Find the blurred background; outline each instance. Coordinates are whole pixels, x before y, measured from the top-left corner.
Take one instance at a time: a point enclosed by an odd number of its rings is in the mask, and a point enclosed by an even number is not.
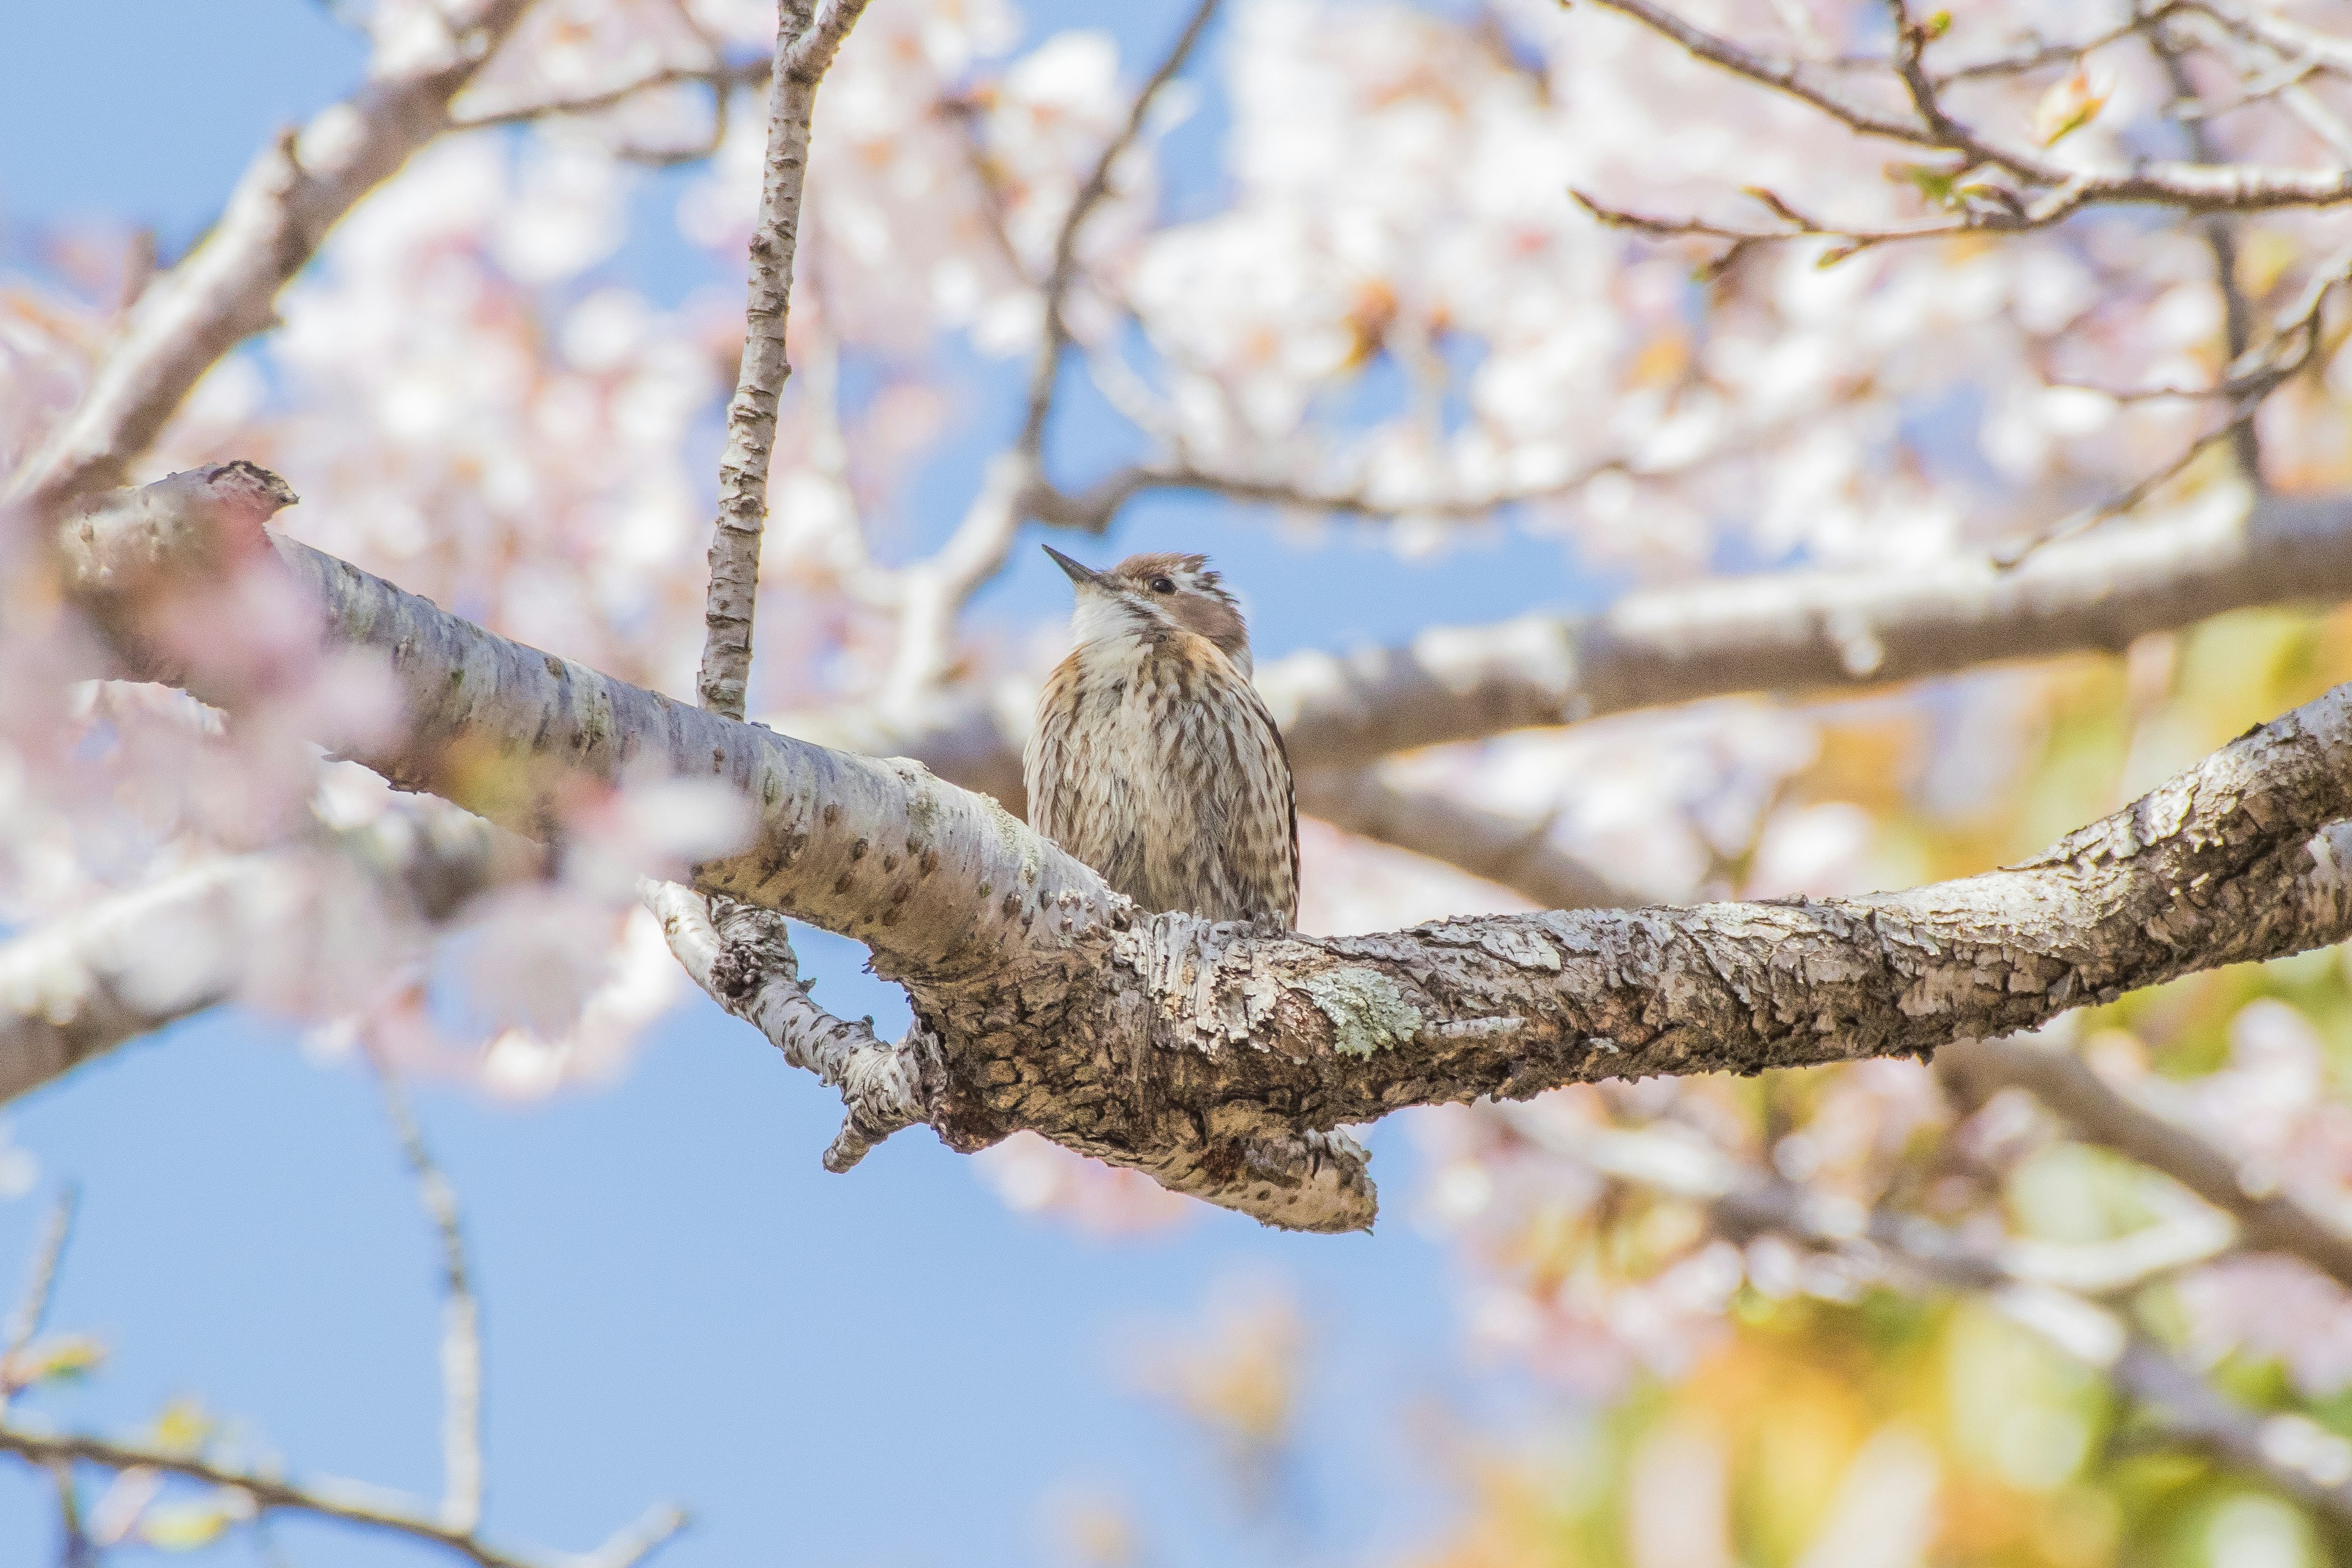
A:
[[[1414,1110],[1370,1130],[1383,1215],[1373,1236],[1278,1235],[1024,1138],[967,1161],[911,1132],[838,1178],[818,1167],[838,1108],[690,988],[609,887],[498,889],[447,920],[343,910],[335,964],[316,962],[320,883],[185,944],[241,950],[235,994],[16,1099],[0,1115],[0,1302],[28,1288],[61,1193],[75,1214],[41,1335],[18,1350],[7,1418],[432,1496],[441,1484],[439,1246],[367,1056],[389,1064],[457,1197],[483,1319],[488,1537],[582,1552],[662,1502],[691,1513],[663,1563],[1635,1565],[2319,1564],[2352,1540],[2352,1305],[2322,1262],[2248,1246],[2218,1212],[2014,1083],[1910,1062],[1561,1091],[1525,1107]],[[1021,432],[1056,236],[1079,185],[1193,11],[1161,0],[876,0],[820,97],[750,706],[781,726],[876,747],[965,711],[1013,731],[1066,640],[1066,584],[1037,551],[1206,550],[1244,602],[1259,665],[1750,574],[1908,571],[2054,537],[2161,527],[2352,488],[2334,258],[2352,231],[2326,210],[2210,220],[2132,208],[2028,234],[1882,247],[1824,268],[1822,240],[1742,248],[1606,228],[1568,192],[1656,213],[1721,214],[1749,186],[1863,224],[1913,220],[1937,195],[1879,144],[1713,72],[1598,6],[1228,0],[1140,127],[1085,229],[1041,468],[1066,498],[1181,451],[1189,478],[1143,477],[1076,536],[1029,523],[920,625],[917,592]],[[772,11],[753,0],[543,0],[411,164],[354,210],[281,300],[281,321],[202,380],[141,474],[246,455],[294,483],[289,531],[504,633],[677,694],[691,691],[720,417],[734,376]],[[2032,852],[2352,672],[2352,616],[2252,607],[2100,652],[1843,693],[1733,697],[1433,750],[1382,764],[1387,782],[1505,822],[1633,900],[1840,894],[1968,874]],[[79,395],[150,274],[197,246],[256,153],[413,48],[430,6],[307,0],[0,2],[0,458],[20,462]],[[0,932],[13,938],[183,869],[400,809],[352,768],[246,751],[150,688],[14,708],[0,768]],[[2061,1022],[2046,1040],[2342,1229],[2352,1195],[2352,996],[2341,952],[2197,976]],[[1977,111],[2082,155],[2352,159],[2279,100],[2277,59],[2189,29],[2119,33],[2107,6],[2018,3],[1939,26],[1952,58],[2034,58],[1978,79]],[[435,1546],[285,1514],[254,1527],[205,1487],[88,1466],[73,1483],[93,1552],[131,1563],[372,1564],[447,1560]],[[1541,891],[1324,819],[1305,822],[1305,928],[1328,933],[1536,905]],[[1727,1215],[1706,1161],[1962,1237],[2016,1266],[1990,1289]],[[1809,0],[1684,9],[1816,60],[1885,56],[1880,8]],[[2117,1323],[2246,1416],[2257,1459],[2186,1437],[2098,1342]],[[0,1563],[65,1561],[56,1478],[0,1455]],[[907,1009],[845,939],[796,933],[821,1002],[895,1033]],[[2211,401],[2128,394],[2214,384],[2250,346],[2309,340],[2236,440]],[[582,828],[690,857],[693,836],[655,805]],[[2341,41],[2290,89],[2341,113]],[[596,963],[549,953],[585,930]]]

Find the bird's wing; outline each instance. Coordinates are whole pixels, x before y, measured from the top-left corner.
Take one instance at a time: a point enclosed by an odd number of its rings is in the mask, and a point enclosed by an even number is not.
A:
[[[1279,913],[1286,924],[1297,921],[1299,859],[1295,787],[1287,753],[1277,725],[1252,684],[1235,669],[1237,722],[1231,726],[1238,798],[1222,822],[1222,852],[1227,871],[1249,912]]]

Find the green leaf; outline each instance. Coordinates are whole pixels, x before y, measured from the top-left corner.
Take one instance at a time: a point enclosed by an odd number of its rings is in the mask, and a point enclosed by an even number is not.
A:
[[[228,1529],[251,1518],[252,1503],[241,1493],[224,1491],[204,1503],[161,1506],[149,1509],[141,1519],[138,1536],[145,1543],[165,1551],[183,1552],[197,1550],[216,1542]]]
[[[68,1383],[85,1378],[102,1363],[108,1352],[104,1344],[93,1336],[72,1333],[34,1342],[10,1360],[5,1381],[13,1387],[26,1388],[47,1383]]]

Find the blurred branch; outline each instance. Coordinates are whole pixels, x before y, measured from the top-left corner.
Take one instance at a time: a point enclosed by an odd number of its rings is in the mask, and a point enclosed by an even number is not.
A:
[[[1868,1272],[1920,1286],[1979,1293],[2066,1352],[2105,1373],[2170,1440],[2187,1445],[2346,1525],[2352,1521],[2352,1446],[2303,1415],[2251,1410],[2226,1397],[2158,1344],[2095,1305],[2053,1285],[2015,1241],[1990,1245],[1914,1215],[1835,1197],[1738,1161],[1707,1142],[1658,1129],[1567,1128],[1523,1108],[1496,1108],[1516,1135],[1597,1172],[1708,1205],[1717,1230],[1738,1244],[1770,1233],[1812,1250],[1844,1258]]]
[[[2200,226],[2214,265],[2215,286],[2223,304],[2224,363],[2233,367],[2242,363],[2253,342],[2253,308],[2240,282],[2236,233],[2231,218],[2216,215],[2206,217]],[[2147,41],[2164,71],[2172,98],[2168,110],[2179,125],[2193,161],[2210,164],[2223,159],[2200,110],[2205,107],[2191,78],[2183,50],[2167,29],[2158,26],[2148,29]],[[2228,427],[2236,466],[2246,482],[2259,489],[2264,484],[2254,407],[2242,407]]]
[[[686,1525],[685,1516],[673,1509],[658,1509],[588,1554],[561,1556],[517,1553],[491,1546],[472,1531],[454,1529],[417,1507],[386,1498],[380,1489],[354,1483],[320,1480],[307,1485],[215,1464],[184,1451],[115,1443],[90,1436],[47,1434],[0,1424],[0,1450],[40,1466],[88,1464],[120,1472],[142,1469],[186,1479],[249,1499],[257,1514],[292,1511],[367,1528],[443,1548],[482,1568],[635,1568]]]
[[[1534,616],[1484,626],[1429,628],[1406,644],[1347,653],[1298,653],[1261,667],[1256,682],[1280,723],[1297,773],[1365,766],[1390,752],[1583,721],[1599,715],[1745,693],[1855,689],[2022,659],[2125,649],[2135,638],[2251,605],[2333,602],[2352,595],[2352,496],[2262,497],[2242,515],[2208,508],[2041,546],[2010,570],[1983,556],[1898,569],[1778,572],[1633,593],[1591,616]],[[966,696],[898,707],[779,718],[781,727],[871,752],[916,757],[942,775],[1017,803],[1021,736],[1006,718],[1019,706]]]
[[[73,504],[121,482],[196,382],[244,338],[274,325],[276,295],[311,258],[330,230],[363,197],[449,126],[448,106],[521,20],[531,0],[457,0],[445,9],[446,47],[405,54],[401,63],[375,61],[356,95],[315,115],[304,132],[281,135],[250,164],[211,230],[185,258],[150,284],[127,315],[79,404],[5,488],[43,517],[59,517]]]
[[[383,891],[428,924],[446,919],[477,891],[538,861],[536,850],[466,812],[427,797],[404,803],[373,822],[301,847],[219,857],[91,905],[0,944],[0,1104],[39,1087],[96,1056],[235,997],[255,952],[237,935],[251,931],[278,889],[305,875],[305,856],[339,853],[365,869]]]
[[[1472,805],[1444,791],[1403,783],[1386,766],[1352,770],[1316,770],[1297,775],[1298,809],[1344,831],[1438,860],[1518,892],[1542,909],[1632,908],[1646,902],[1550,841],[1549,820],[1526,821]]]
[[[1318,485],[1276,475],[1218,471],[1182,458],[1136,464],[1118,469],[1075,495],[1037,479],[1023,500],[1029,515],[1052,526],[1102,532],[1124,505],[1138,495],[1163,490],[1211,493],[1237,500],[1318,512],[1380,519],[1403,517],[1482,518],[1504,508],[1562,495],[1581,488],[1601,473],[1624,470],[1623,459],[1609,458],[1558,479],[1523,486],[1447,494],[1397,495],[1364,486],[1342,487]]]
[[[717,60],[700,67],[666,67],[598,90],[560,98],[514,103],[451,116],[449,129],[455,132],[524,123],[550,118],[585,115],[623,105],[634,98],[676,87],[700,86],[713,93],[714,113],[723,125],[726,101],[734,90],[767,85],[772,79],[774,63],[770,58],[731,64]]]
[[[2021,1039],[1995,1038],[1956,1042],[1938,1056],[1937,1070],[1975,1100],[2005,1085],[2023,1089],[2086,1141],[2124,1155],[2172,1179],[2234,1220],[2246,1247],[2291,1255],[2352,1289],[2352,1236],[2279,1187],[2257,1161],[2234,1155],[2111,1083],[2069,1048]]]
[[[1654,231],[1701,233],[1749,243],[1804,233],[1834,233],[1856,247],[1940,234],[2045,227],[2089,205],[2158,205],[2190,212],[2246,211],[2331,205],[2352,199],[2352,169],[2304,170],[2149,160],[2128,165],[2084,168],[2058,162],[2033,149],[1996,140],[1949,113],[1940,99],[1944,83],[1925,63],[1930,30],[1912,21],[1900,0],[1892,0],[1896,42],[1888,66],[1909,102],[1909,115],[1884,112],[1817,79],[1802,61],[1771,58],[1684,20],[1658,0],[1598,0],[1599,4],[1640,23],[1701,60],[1801,102],[1860,132],[1948,155],[1959,161],[1954,179],[1979,170],[1999,173],[2024,188],[2020,191],[1982,180],[1982,204],[1948,221],[1870,231],[1815,222],[1778,203],[1776,211],[1792,228],[1747,233],[1634,216],[1587,202],[1602,216]]]
[[[787,317],[811,129],[818,87],[844,39],[862,13],[866,0],[782,0],[770,85],[769,122],[760,213],[751,245],[745,342],[736,390],[729,404],[705,619],[706,642],[697,686],[703,706],[730,718],[741,719],[751,667],[761,544],[766,518],[769,472],[781,394],[790,373],[786,353]]]
[[[481,1407],[483,1383],[478,1302],[471,1285],[460,1214],[454,1189],[429,1152],[400,1084],[387,1065],[371,1051],[369,1058],[376,1076],[387,1116],[419,1189],[419,1198],[436,1231],[443,1253],[443,1335],[440,1355],[443,1384],[443,1440],[446,1487],[439,1517],[450,1530],[469,1533],[479,1528],[485,1490]]]
[[[1135,94],[1121,129],[1101,151],[1058,226],[1049,273],[1043,286],[1041,338],[1032,362],[1024,423],[1013,447],[992,459],[976,496],[954,532],[935,555],[899,573],[903,594],[897,653],[884,684],[886,700],[904,702],[937,683],[950,664],[955,618],[970,596],[1002,570],[1034,494],[1044,489],[1044,444],[1065,353],[1074,342],[1066,321],[1066,301],[1081,273],[1077,247],[1080,231],[1109,194],[1113,169],[1139,137],[1153,103],[1181,69],[1216,14],[1220,0],[1200,0],[1168,53]],[[986,190],[985,163],[973,153]]]
[[[0,1344],[0,1414],[4,1415],[12,1398],[24,1385],[24,1359],[43,1324],[51,1301],[66,1245],[70,1235],[78,1200],[77,1192],[69,1186],[58,1194],[32,1260],[22,1299],[7,1321],[5,1344]]]
[[[2163,0],[2158,4],[2137,9],[2126,21],[2078,41],[2046,42],[2036,37],[2011,53],[1945,68],[1933,76],[1938,89],[1958,81],[2018,75],[2055,65],[2074,63],[2084,56],[2141,33],[2151,34],[2159,25],[2191,8],[2192,0]],[[1843,68],[1893,68],[1894,61],[1885,57],[1836,62]]]

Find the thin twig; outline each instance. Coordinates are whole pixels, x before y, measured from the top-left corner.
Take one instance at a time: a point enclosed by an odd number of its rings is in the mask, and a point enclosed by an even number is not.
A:
[[[760,553],[766,516],[768,479],[780,399],[788,375],[786,330],[793,260],[817,89],[843,41],[865,8],[866,0],[826,0],[820,11],[812,0],[782,0],[770,87],[768,139],[760,215],[751,244],[745,342],[736,390],[729,407],[706,611],[706,644],[697,688],[703,706],[730,718],[742,719],[751,658]]]
[[[472,1287],[460,1212],[454,1189],[430,1153],[396,1077],[380,1058],[371,1053],[386,1114],[418,1186],[420,1199],[439,1237],[443,1258],[443,1333],[440,1356],[443,1379],[444,1522],[452,1530],[469,1533],[480,1524],[485,1489],[482,1423],[483,1377],[478,1300]]]
[[[24,1294],[9,1321],[5,1346],[0,1348],[0,1415],[5,1415],[9,1402],[23,1384],[20,1363],[46,1320],[78,1204],[78,1190],[68,1185],[58,1193],[34,1255]]]
[[[138,1470],[159,1472],[246,1495],[260,1513],[278,1511],[302,1513],[379,1531],[445,1548],[481,1568],[580,1568],[581,1559],[520,1554],[492,1546],[472,1531],[455,1530],[416,1505],[389,1498],[379,1489],[346,1482],[319,1480],[305,1484],[223,1466],[185,1452],[116,1443],[90,1436],[41,1433],[0,1424],[0,1450],[45,1468],[61,1464],[87,1463],[120,1472]],[[595,1568],[632,1568],[686,1526],[686,1517],[676,1510],[660,1510],[620,1531],[585,1558]]]
[[[2218,167],[2160,160],[2084,170],[2053,160],[2037,151],[1994,139],[1948,114],[1940,102],[1940,81],[1924,64],[1925,33],[1897,4],[1896,49],[1892,64],[1913,105],[1913,117],[1889,116],[1816,80],[1803,62],[1772,58],[1685,21],[1656,0],[1594,0],[1666,37],[1694,57],[1804,103],[1861,133],[1958,156],[1964,168],[1994,168],[2050,195],[2019,205],[2039,215],[2030,227],[2059,220],[2085,205],[2109,204],[2157,205],[2194,212],[2240,211],[2332,205],[2352,200],[2352,168],[2304,169],[2239,165]],[[1927,229],[1885,232],[1884,238],[1919,237]],[[1953,225],[1942,232],[1967,232],[1967,225]]]
[[[1066,352],[1074,341],[1066,321],[1066,300],[1079,276],[1078,240],[1085,225],[1109,194],[1113,169],[1140,134],[1155,100],[1181,70],[1216,14],[1221,0],[1199,0],[1184,28],[1131,101],[1122,127],[1101,151],[1062,218],[1042,295],[1042,335],[1032,363],[1024,424],[1013,448],[994,458],[959,526],[935,555],[901,574],[903,596],[897,653],[884,684],[883,700],[897,703],[916,700],[945,674],[951,660],[955,617],[974,592],[1002,571],[1022,523],[1032,513],[1031,498],[1044,488],[1044,441]],[[985,171],[975,146],[975,170]]]
[[[1045,287],[1045,341],[1033,365],[1026,413],[1018,447],[1034,459],[1040,456],[1061,352],[1071,341],[1065,312],[1067,297],[1078,276],[1076,240],[1087,219],[1107,195],[1114,165],[1137,139],[1159,94],[1181,70],[1215,16],[1221,0],[1200,0],[1171,50],[1135,96],[1122,129],[1103,150],[1086,181],[1081,184],[1057,232],[1051,269]]]

